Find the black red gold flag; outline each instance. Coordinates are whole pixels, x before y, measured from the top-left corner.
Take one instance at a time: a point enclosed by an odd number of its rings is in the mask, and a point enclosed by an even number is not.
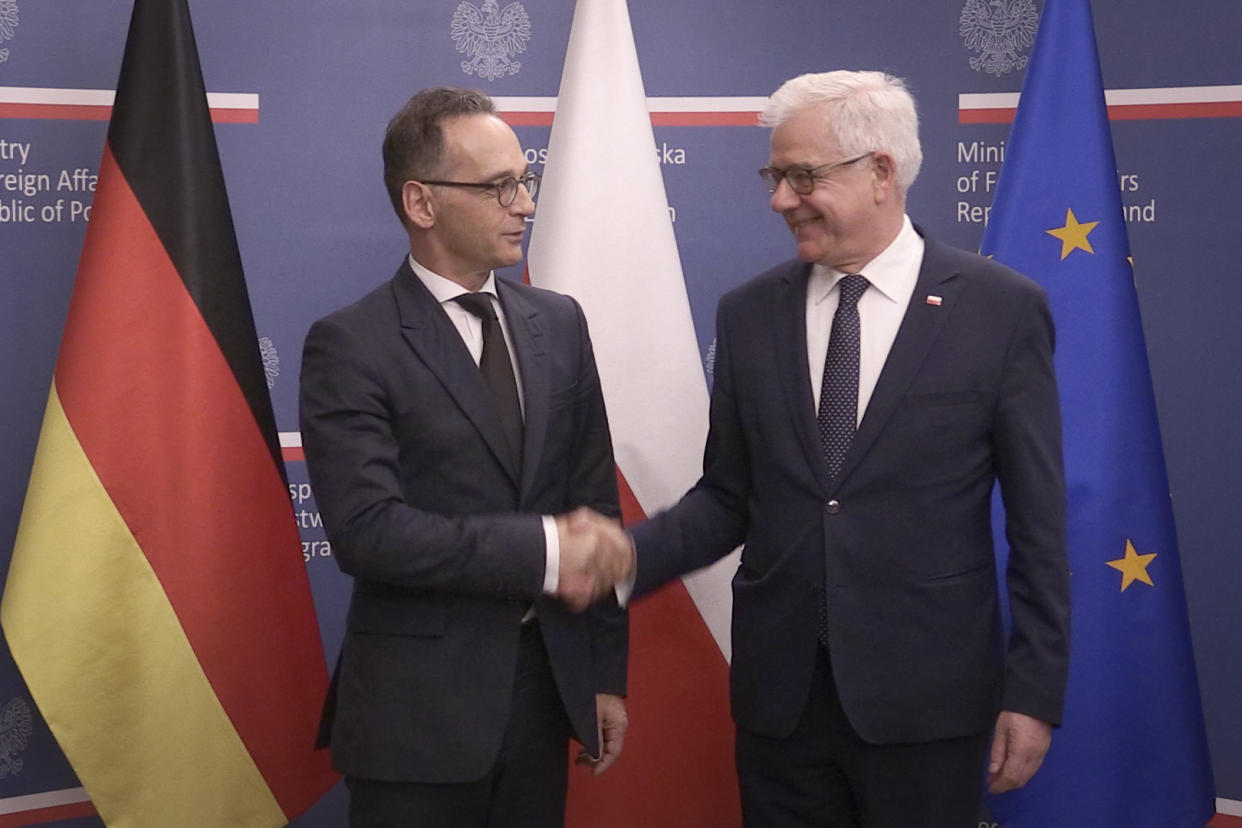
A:
[[[4,633],[36,703],[106,824],[118,825],[278,826],[300,814],[336,781],[325,752],[312,749],[327,673],[288,490],[186,0],[136,0],[93,206],[0,612]]]

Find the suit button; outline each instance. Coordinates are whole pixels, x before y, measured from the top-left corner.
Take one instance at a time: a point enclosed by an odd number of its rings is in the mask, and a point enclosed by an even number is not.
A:
[[[840,512],[841,508],[840,502],[834,499],[826,502],[825,509],[828,514],[837,514]]]

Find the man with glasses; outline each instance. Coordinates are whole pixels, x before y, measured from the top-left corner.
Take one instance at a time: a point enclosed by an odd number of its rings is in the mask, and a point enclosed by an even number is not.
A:
[[[441,87],[417,93],[391,120],[383,142],[384,180],[411,250],[390,282],[311,326],[303,353],[300,424],[311,483],[339,566],[355,579],[347,629],[324,719],[335,767],[347,777],[353,826],[478,826],[563,824],[570,735],[584,744],[583,762],[602,772],[619,756],[625,731],[626,616],[607,589],[632,565],[627,552],[598,545],[592,528],[569,529],[567,514],[579,506],[619,516],[615,471],[603,401],[583,313],[571,298],[495,277],[492,269],[517,264],[539,177],[528,170],[519,141],[484,94]]]
[[[995,262],[940,244],[905,215],[905,196],[922,162],[914,101],[898,79],[876,72],[835,72],[794,78],[771,95],[762,118],[771,127],[769,164],[760,173],[795,243],[797,256],[729,292],[719,303],[713,392],[703,477],[676,506],[635,529],[637,595],[745,544],[733,585],[731,685],[743,813],[748,826],[865,826],[869,828],[964,828],[977,824],[984,781],[997,793],[1023,785],[1039,766],[1061,714],[1067,665],[1068,587],[1059,414],[1053,366],[1053,327],[1045,295],[1034,283]],[[1010,630],[1002,624],[990,515],[994,482],[1004,498]]]

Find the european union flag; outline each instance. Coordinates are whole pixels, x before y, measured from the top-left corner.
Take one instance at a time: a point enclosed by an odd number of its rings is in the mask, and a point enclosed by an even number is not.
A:
[[[1108,828],[1201,828],[1214,812],[1212,783],[1167,480],[1088,0],[1047,0],[1024,85],[981,250],[1041,283],[1047,289],[1057,327],[1056,362],[1063,414],[1071,584],[1073,589],[1071,655],[1065,717],[1042,768],[1024,790],[989,798],[991,810],[1005,828],[1077,826]]]

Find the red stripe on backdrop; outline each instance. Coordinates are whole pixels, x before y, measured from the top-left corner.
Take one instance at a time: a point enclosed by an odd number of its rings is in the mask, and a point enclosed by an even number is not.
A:
[[[752,111],[728,112],[717,111],[713,112],[651,112],[651,121],[654,126],[758,126],[758,112]]]
[[[604,774],[595,778],[574,767],[569,788],[566,825],[599,828],[631,828],[638,825],[674,825],[683,828],[728,828],[739,823],[740,806],[734,761],[734,734],[729,724],[728,666],[689,593],[679,580],[636,602],[630,611],[630,691],[626,701],[630,724],[621,758]],[[710,799],[703,792],[684,788],[684,764],[693,763],[705,776],[721,781]],[[619,469],[617,475],[624,522],[628,525],[646,517]]]
[[[263,631],[289,625],[313,631],[317,622],[297,580],[287,577],[293,559],[301,567],[300,547],[288,495],[252,413],[214,339],[106,146],[95,204],[56,371],[56,383],[67,416],[86,455],[161,582],[210,683],[285,812],[322,791],[321,782],[288,757],[307,755],[320,700],[304,689],[327,681],[309,666],[322,663],[321,653],[273,652]],[[288,560],[271,552],[288,549]],[[318,648],[316,636],[303,639]],[[278,661],[288,669],[270,669]],[[288,521],[268,518],[288,514]]]
[[[1107,107],[1110,121],[1207,118],[1218,117],[1242,117],[1242,101],[1146,104],[1120,104]],[[1015,108],[983,108],[979,109],[959,109],[959,123],[966,124],[995,123],[1012,123],[1016,112]]]
[[[214,108],[210,110],[211,120],[215,123],[259,123],[259,111],[256,109],[218,109]]]
[[[110,120],[112,110],[111,106],[24,103],[0,103],[0,118],[27,119],[88,120]]]
[[[650,112],[651,123],[656,126],[757,126],[758,113],[751,111],[741,112]],[[551,126],[554,116],[554,112],[523,112],[512,111],[496,113],[511,126]]]
[[[1180,119],[1223,117],[1235,117],[1242,116],[1242,101],[1216,102],[1112,105],[1108,107],[1109,120]]]
[[[94,816],[98,814],[91,802],[81,802],[40,808],[33,810],[0,815],[0,828],[21,828],[25,826],[42,825],[73,818]]]
[[[498,112],[497,115],[508,124],[513,127],[522,126],[550,126],[552,122],[554,113],[550,112]]]
[[[966,124],[995,123],[1012,123],[1014,119],[1016,110],[1012,108],[995,108],[993,109],[959,109],[959,123]]]
[[[112,113],[112,106],[63,104],[14,103],[0,103],[0,119],[44,119],[89,121],[110,120]],[[210,110],[212,121],[216,123],[259,123],[259,109],[231,109],[217,108]]]

